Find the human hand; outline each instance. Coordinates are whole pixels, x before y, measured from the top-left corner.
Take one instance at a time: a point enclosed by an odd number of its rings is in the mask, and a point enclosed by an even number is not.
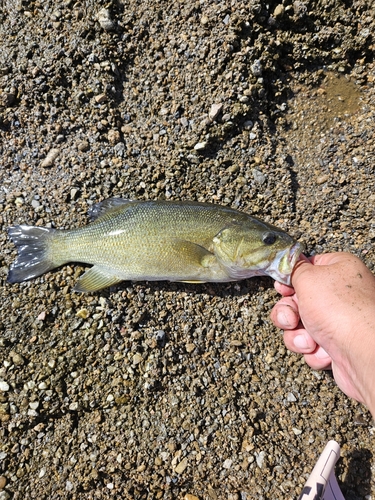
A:
[[[314,256],[308,259],[304,257],[296,265],[292,275],[292,288],[276,282],[275,289],[284,296],[274,307],[271,313],[271,318],[275,325],[284,330],[284,340],[288,349],[303,354],[307,364],[316,370],[323,369],[332,369],[337,384],[345,394],[367,405],[375,418],[375,277],[360,259],[349,253],[334,253]]]

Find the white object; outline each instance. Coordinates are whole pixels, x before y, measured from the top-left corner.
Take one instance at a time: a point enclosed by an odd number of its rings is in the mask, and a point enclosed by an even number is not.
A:
[[[336,441],[332,440],[327,443],[327,444],[308,479],[298,500],[345,500],[340,489],[335,476],[334,468],[336,463],[340,456],[340,446]]]

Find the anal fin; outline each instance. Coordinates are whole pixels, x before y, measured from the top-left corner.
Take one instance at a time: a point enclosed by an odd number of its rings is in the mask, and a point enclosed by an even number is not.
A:
[[[115,275],[107,270],[95,265],[83,274],[79,279],[77,283],[73,289],[74,292],[94,292],[113,285],[124,280]]]

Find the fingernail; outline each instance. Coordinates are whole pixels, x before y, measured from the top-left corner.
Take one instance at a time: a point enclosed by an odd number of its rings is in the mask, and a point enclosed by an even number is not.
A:
[[[284,310],[280,310],[279,312],[278,310],[277,317],[278,323],[283,329],[287,329],[291,328],[291,325],[289,321],[288,316],[285,312]]]
[[[297,335],[294,339],[294,344],[297,349],[307,350],[309,347],[306,337],[303,335]]]
[[[316,353],[316,357],[320,359],[328,358],[329,356],[329,354],[321,347],[320,346]]]

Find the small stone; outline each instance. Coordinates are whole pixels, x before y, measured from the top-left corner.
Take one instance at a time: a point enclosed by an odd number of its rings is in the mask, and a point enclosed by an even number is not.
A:
[[[208,16],[206,15],[202,15],[201,20],[200,18],[200,22],[203,26],[204,25],[208,24],[209,20]]]
[[[83,319],[87,319],[88,318],[90,314],[88,310],[85,308],[81,308],[76,314],[76,316]]]
[[[266,455],[265,451],[260,451],[259,453],[255,453],[256,462],[259,468],[261,468],[264,466],[264,462]]]
[[[10,351],[10,356],[14,364],[18,366],[23,365],[25,361],[24,362],[24,358],[21,355],[14,351]]]
[[[54,359],[50,359],[47,363],[50,368],[52,369],[56,367],[56,360]]]
[[[68,491],[72,491],[74,487],[72,482],[68,480],[67,480],[65,484],[65,489]]]
[[[0,94],[0,106],[8,107],[12,106],[15,102],[16,98],[15,94],[7,92],[3,92],[5,93]]]
[[[41,167],[51,167],[54,163],[59,154],[60,150],[56,148],[52,148],[48,153],[46,157],[41,163]]]
[[[258,59],[259,60],[255,60],[253,64],[250,66],[251,72],[252,72],[254,76],[259,77],[262,75],[262,69],[263,71],[262,65],[260,60]]]
[[[190,353],[194,351],[196,347],[194,343],[187,343],[185,346],[187,352]]]
[[[186,456],[180,463],[176,466],[175,471],[177,474],[180,474],[187,468],[188,464],[188,460]]]
[[[135,355],[134,353],[133,360],[133,364],[136,365],[142,362],[143,360],[142,356],[140,354],[136,353]]]
[[[106,94],[102,93],[103,94],[96,95],[94,98],[96,102],[96,103],[100,104],[108,101],[108,98]]]
[[[282,17],[285,11],[285,9],[284,5],[280,4],[276,6],[273,13],[273,17],[277,19],[278,18]]]
[[[0,380],[0,391],[5,392],[9,391],[10,387],[8,383],[3,380]]]
[[[71,200],[75,200],[77,196],[78,193],[79,195],[79,189],[75,188],[73,188],[72,190],[71,188],[70,194],[70,198]]]
[[[289,402],[293,402],[297,401],[297,400],[294,394],[290,392],[287,395],[287,401]]]
[[[108,133],[107,137],[110,144],[113,145],[117,144],[120,140],[120,134],[118,130],[114,130],[112,129],[108,131]]]
[[[293,432],[295,435],[299,435],[302,434],[302,430],[301,430],[297,428],[292,428]]]
[[[189,493],[185,495],[184,500],[198,500],[200,499],[196,496],[192,494],[189,494]]]
[[[230,459],[226,459],[223,464],[223,468],[228,469],[230,469],[232,465],[233,461]]]
[[[78,145],[78,150],[82,152],[85,152],[89,150],[89,142],[87,141],[81,141]]]
[[[223,104],[221,103],[216,103],[211,106],[211,107],[208,115],[210,120],[213,121],[218,117],[221,112],[223,108]]]
[[[264,184],[265,183],[267,178],[266,177],[261,171],[257,169],[253,169],[252,173],[253,175],[254,180],[260,184]]]
[[[6,484],[7,481],[5,476],[0,476],[0,490],[3,490],[5,488]]]
[[[194,149],[198,151],[201,150],[205,149],[207,145],[207,142],[205,141],[201,142],[197,142],[199,143],[195,144]]]
[[[319,176],[316,180],[316,183],[319,185],[323,184],[329,180],[329,176],[327,175],[323,175]]]
[[[106,8],[102,8],[98,13],[97,15],[97,19],[101,27],[106,31],[111,31],[115,28],[115,24],[111,17],[111,15],[110,10]]]
[[[5,491],[0,491],[0,500],[8,500],[12,497],[10,495],[7,491],[3,490]]]
[[[30,409],[35,410],[39,407],[39,401],[37,401],[29,403],[29,405]]]

